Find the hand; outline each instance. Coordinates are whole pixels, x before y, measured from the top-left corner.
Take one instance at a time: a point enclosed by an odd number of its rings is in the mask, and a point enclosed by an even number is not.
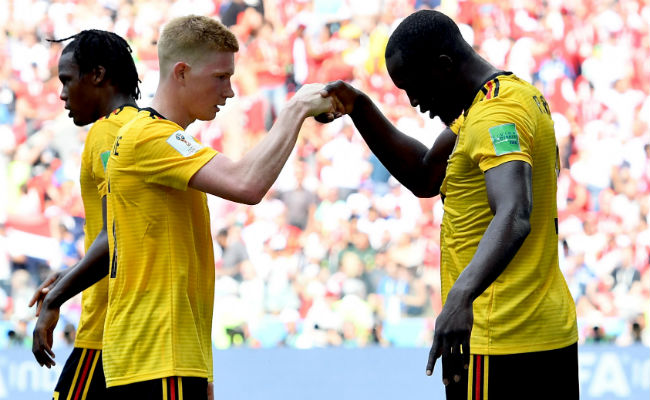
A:
[[[463,371],[469,368],[470,352],[470,338],[473,322],[473,314],[472,303],[463,296],[455,294],[452,287],[442,311],[436,320],[434,337],[426,369],[426,374],[431,377],[437,359],[442,355],[443,367],[443,382],[445,386],[452,382],[459,382]]]
[[[28,305],[30,307],[37,303],[37,309],[35,315],[38,317],[40,314],[44,298],[54,285],[64,276],[66,272],[60,271],[58,272],[54,272],[49,275],[42,284],[38,287]]]
[[[322,97],[332,97],[335,109],[335,113],[324,113],[316,116],[315,119],[322,123],[328,123],[344,114],[349,114],[353,111],[355,100],[362,93],[347,83],[339,80],[339,81],[329,83],[321,92]]]
[[[55,308],[43,307],[36,323],[33,333],[33,342],[32,351],[36,359],[40,366],[45,366],[49,369],[56,364],[54,360],[55,355],[52,350],[53,340],[53,332],[59,318],[59,309]]]
[[[207,396],[208,400],[214,400],[214,386],[213,382],[208,382],[207,391]]]
[[[325,113],[334,113],[335,109],[334,108],[332,99],[323,97],[320,92],[324,89],[324,85],[320,84],[308,84],[302,86],[296,93],[292,99],[292,101],[303,104],[307,109],[307,116],[313,116]]]

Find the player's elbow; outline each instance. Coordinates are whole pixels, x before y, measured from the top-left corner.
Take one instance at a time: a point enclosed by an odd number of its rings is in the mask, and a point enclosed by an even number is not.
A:
[[[239,202],[248,205],[255,205],[261,202],[264,197],[264,193],[257,191],[247,191],[241,194]]]
[[[411,182],[404,183],[405,185],[416,197],[421,198],[430,198],[435,196],[440,193],[440,182],[421,179],[416,179]]]
[[[243,180],[238,183],[236,188],[233,192],[233,198],[229,199],[237,202],[248,205],[255,205],[261,202],[269,188],[263,187],[255,182],[247,182]]]
[[[512,230],[515,235],[517,239],[523,242],[530,233],[531,232],[530,213],[529,208],[520,208],[512,212],[512,222],[513,228]]]
[[[415,188],[411,189],[412,192],[416,197],[421,198],[430,198],[435,196],[439,194],[439,187],[425,187],[421,188]]]

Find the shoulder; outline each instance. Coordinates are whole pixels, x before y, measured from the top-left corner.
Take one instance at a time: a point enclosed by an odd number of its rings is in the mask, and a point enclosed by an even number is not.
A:
[[[481,88],[481,92],[474,103],[465,115],[465,120],[464,127],[482,126],[486,124],[490,125],[494,122],[509,122],[526,121],[534,117],[535,97],[541,102],[543,98],[537,89],[529,83],[524,81],[512,74],[508,75],[501,75],[488,82]]]
[[[142,109],[130,120],[128,121],[120,131],[120,135],[124,136],[125,135],[132,136],[136,141],[140,138],[152,138],[162,136],[169,136],[178,131],[183,131],[182,128],[175,123],[165,119],[148,109]]]

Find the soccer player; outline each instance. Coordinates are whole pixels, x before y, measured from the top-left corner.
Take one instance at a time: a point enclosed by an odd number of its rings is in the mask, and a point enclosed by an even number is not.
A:
[[[107,168],[109,245],[111,249],[108,308],[105,322],[103,359],[107,385],[111,398],[139,399],[154,398],[206,398],[206,385],[212,378],[211,327],[214,290],[214,262],[206,193],[246,204],[259,203],[277,177],[293,148],[302,123],[307,117],[333,111],[332,101],[319,95],[324,85],[305,85],[291,98],[268,134],[237,162],[200,143],[184,130],[195,120],[211,120],[228,99],[234,96],[230,81],[234,71],[234,56],[238,49],[237,39],[225,26],[210,17],[188,16],[172,20],[163,29],[158,44],[160,80],[151,108],[143,109],[118,132]]]
[[[138,76],[129,45],[124,39],[114,33],[98,30],[85,30],[71,37],[54,41],[61,42],[73,39],[63,50],[58,65],[58,76],[63,86],[60,96],[74,123],[80,127],[94,122],[87,136],[82,156],[80,183],[85,212],[85,247],[88,251],[91,245],[98,250],[100,265],[96,270],[108,269],[108,243],[105,223],[107,186],[105,176],[105,168],[117,131],[139,112],[135,101],[139,97]],[[102,342],[108,292],[108,279],[104,278],[84,291],[82,297],[82,311],[73,351],[66,362],[54,392],[53,399],[99,399],[107,397],[102,361]],[[56,324],[58,318],[58,306],[55,311],[45,310],[40,314],[34,334],[33,352],[40,365],[50,367],[55,364],[52,350],[52,337],[39,335],[42,325]],[[76,267],[53,274],[39,287],[30,305],[39,302],[39,312],[43,296],[56,285],[61,278]],[[85,259],[79,263],[95,262]]]
[[[429,197],[440,193],[444,202],[444,215],[441,228],[441,272],[443,308],[436,320],[434,338],[426,370],[431,376],[437,358],[442,357],[442,374],[448,399],[578,398],[577,333],[575,306],[558,265],[556,187],[559,164],[553,124],[547,102],[536,88],[511,73],[498,70],[482,58],[463,40],[456,24],[442,13],[429,10],[414,13],[401,22],[389,39],[385,53],[388,71],[395,85],[406,92],[412,105],[450,125],[462,112],[463,118],[457,137],[448,129],[440,135],[430,149],[400,132],[383,116],[366,95],[342,81],[328,85],[322,95],[333,97],[338,111],[348,113],[372,150],[395,177],[419,197]]]

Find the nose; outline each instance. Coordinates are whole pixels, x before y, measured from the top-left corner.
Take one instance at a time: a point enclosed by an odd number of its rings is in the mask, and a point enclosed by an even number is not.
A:
[[[59,96],[62,101],[66,101],[68,98],[67,91],[64,86],[61,90],[60,96]]]
[[[407,96],[409,97],[409,101],[412,106],[412,107],[416,108],[419,104],[419,101],[415,98],[411,96]]]
[[[234,97],[234,92],[232,88],[232,85],[230,80],[228,80],[228,82],[225,88],[224,87],[224,92],[223,96],[226,98],[230,98]]]

